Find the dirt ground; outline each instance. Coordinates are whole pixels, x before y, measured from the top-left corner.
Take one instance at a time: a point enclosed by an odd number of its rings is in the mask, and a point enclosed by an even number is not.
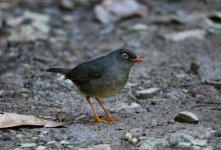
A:
[[[162,138],[174,133],[192,132],[200,135],[207,131],[221,131],[221,93],[220,86],[204,84],[203,79],[219,80],[221,73],[221,69],[212,64],[221,62],[221,28],[211,30],[196,23],[190,24],[171,22],[158,23],[153,20],[159,16],[167,16],[173,14],[178,14],[208,13],[221,11],[221,0],[197,0],[189,2],[182,0],[157,0],[155,1],[142,1],[148,8],[148,16],[143,18],[139,17],[133,17],[121,20],[113,25],[103,25],[96,20],[93,8],[96,2],[78,5],[72,10],[66,10],[51,2],[45,3],[19,3],[6,8],[1,8],[2,17],[15,16],[27,10],[48,15],[51,19],[49,23],[50,31],[48,39],[19,42],[7,41],[9,27],[6,25],[1,28],[0,47],[0,111],[45,117],[58,121],[69,123],[65,127],[57,128],[41,128],[27,127],[4,129],[0,130],[0,141],[1,149],[34,149],[40,146],[45,146],[45,149],[77,149],[91,147],[98,144],[108,144],[113,150],[134,149],[139,149],[143,142],[142,137],[156,139]],[[88,61],[122,47],[128,48],[134,51],[137,55],[146,61],[141,64],[136,64],[131,71],[128,83],[122,91],[115,96],[103,101],[105,106],[113,116],[122,118],[122,121],[111,125],[91,122],[93,116],[85,99],[68,80],[64,80],[60,74],[52,74],[45,71],[49,67],[64,67],[71,68],[83,62]],[[165,38],[165,34],[194,29],[200,29],[205,31],[204,38],[188,38],[178,41],[172,41]],[[189,111],[197,115],[200,120],[198,124],[180,123],[174,121],[174,117],[181,111]],[[207,141],[206,145],[213,149],[221,149],[221,136],[217,134],[202,138]],[[161,90],[154,95],[142,98],[136,97],[136,91],[146,89],[156,87]],[[128,131],[138,138],[138,142],[134,144],[125,139],[125,135]],[[92,101],[100,116],[104,115],[97,103]],[[21,143],[35,143],[34,147],[21,147]],[[144,24],[148,29],[134,29],[137,24]],[[133,108],[127,107],[120,109],[118,108],[130,105],[138,103],[138,107]],[[170,145],[166,148],[159,147],[155,149],[178,149]],[[191,65],[197,63],[198,69],[196,73]],[[217,24],[221,22],[219,17]],[[63,140],[67,142],[62,144]]]

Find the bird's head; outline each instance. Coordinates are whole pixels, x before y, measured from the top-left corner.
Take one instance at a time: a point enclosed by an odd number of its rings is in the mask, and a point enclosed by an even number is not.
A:
[[[133,65],[134,64],[138,62],[144,62],[144,60],[140,58],[138,58],[134,52],[128,49],[119,49],[109,54],[114,60],[115,62],[124,68],[128,69],[126,68],[129,68],[130,69]]]

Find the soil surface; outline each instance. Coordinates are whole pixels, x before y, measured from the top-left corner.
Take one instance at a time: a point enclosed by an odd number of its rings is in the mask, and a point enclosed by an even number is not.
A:
[[[151,21],[160,16],[168,16],[174,14],[181,17],[185,14],[190,15],[197,12],[203,14],[221,11],[221,0],[199,0],[188,2],[181,0],[156,0],[147,2],[141,1],[148,9],[148,17],[130,17],[119,21],[113,25],[103,25],[96,19],[93,8],[98,2],[77,3],[71,11],[59,6],[59,2],[55,3],[50,2],[38,3],[32,1],[25,3],[13,3],[8,6],[2,6],[1,11],[4,20],[12,16],[20,16],[25,10],[50,16],[48,26],[50,30],[46,39],[16,42],[8,40],[11,27],[3,22],[0,40],[0,111],[44,117],[60,122],[68,123],[65,127],[57,128],[46,128],[24,127],[4,129],[0,129],[0,141],[1,149],[41,149],[77,149],[91,147],[98,144],[108,144],[113,150],[134,149],[142,149],[146,139],[166,139],[175,133],[193,133],[199,137],[198,139],[206,141],[206,145],[192,145],[191,149],[203,147],[209,149],[221,149],[220,137],[221,123],[221,94],[220,85],[205,84],[205,80],[219,81],[221,72],[220,66],[221,58],[221,29],[214,29],[194,23],[180,23],[175,21],[161,22]],[[110,124],[97,123],[92,121],[93,115],[83,95],[81,95],[70,81],[66,80],[59,74],[48,73],[45,70],[51,67],[64,67],[71,68],[81,63],[107,54],[112,51],[123,47],[131,49],[140,57],[144,59],[144,63],[136,64],[131,71],[128,83],[121,92],[114,96],[103,100],[105,107],[110,111],[112,116],[122,118],[121,122]],[[192,37],[177,41],[165,39],[165,34],[198,29],[205,31],[203,38]],[[174,122],[174,118],[180,111],[189,111],[198,116],[199,120],[197,124]],[[151,95],[140,97],[136,96],[136,91],[153,88],[159,88],[159,91]],[[180,149],[170,142],[168,145],[159,145],[157,149]],[[132,134],[138,141],[134,143],[124,137],[127,132]],[[95,100],[92,101],[100,116],[105,116]],[[216,23],[220,24],[221,18],[216,17]],[[145,29],[135,26],[144,25]],[[24,146],[25,143],[34,144]]]

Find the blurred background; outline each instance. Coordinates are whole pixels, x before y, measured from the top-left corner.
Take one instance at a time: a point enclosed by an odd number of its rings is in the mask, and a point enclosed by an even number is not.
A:
[[[204,149],[208,150],[221,149],[220,139],[221,127],[221,95],[220,91],[221,77],[221,0],[194,0],[190,1],[182,0],[12,0],[0,0],[0,111],[11,112],[38,116],[64,122],[73,122],[66,128],[49,129],[41,128],[34,129],[26,128],[15,130],[0,130],[0,143],[3,149],[29,148],[56,149],[79,149],[101,144],[107,149],[157,149]],[[70,81],[66,80],[60,75],[48,73],[44,70],[53,67],[63,67],[72,68],[81,63],[109,53],[120,48],[127,48],[132,50],[140,57],[144,59],[145,63],[136,65],[131,72],[128,84],[121,92],[104,103],[114,116],[121,117],[124,121],[109,126],[104,124],[95,124],[90,122],[92,115],[83,97],[77,91]],[[185,123],[173,119],[182,111],[193,112],[198,118],[197,124]],[[134,137],[128,139],[128,132]],[[95,107],[99,109],[98,105],[94,103]],[[101,109],[98,113],[102,115]]]

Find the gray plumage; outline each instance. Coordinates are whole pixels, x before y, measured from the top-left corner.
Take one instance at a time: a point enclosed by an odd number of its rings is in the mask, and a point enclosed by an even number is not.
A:
[[[137,57],[132,51],[131,51],[127,49],[119,49],[107,55],[88,62],[79,65],[72,69],[58,68],[51,68],[46,71],[52,72],[56,72],[64,74],[66,78],[71,80],[77,87],[81,93],[87,96],[101,98],[109,97],[116,94],[118,92],[123,88],[126,83],[128,79],[129,73],[131,68],[135,62],[131,60],[138,58]],[[127,58],[125,57],[128,56]]]

